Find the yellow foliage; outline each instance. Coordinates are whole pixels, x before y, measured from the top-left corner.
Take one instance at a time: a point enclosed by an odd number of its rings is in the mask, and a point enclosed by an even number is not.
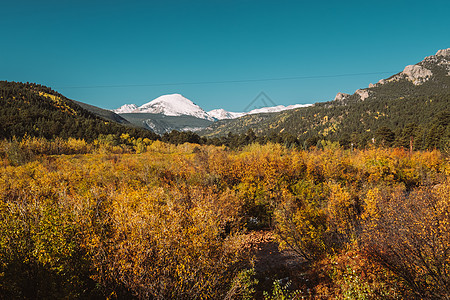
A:
[[[413,236],[417,242],[433,238],[440,242],[437,253],[425,243],[423,247],[425,259],[433,268],[438,265],[447,272],[449,262],[438,254],[449,250],[449,162],[438,151],[409,153],[400,149],[370,149],[362,151],[347,151],[337,144],[323,143],[323,150],[303,151],[288,149],[278,144],[250,145],[237,152],[220,147],[185,144],[179,146],[122,135],[120,139],[104,136],[93,145],[77,139],[47,141],[43,139],[26,137],[20,142],[0,141],[0,290],[17,291],[26,279],[33,283],[28,286],[44,286],[45,281],[57,282],[62,289],[48,288],[47,298],[80,298],[94,295],[126,297],[133,295],[142,298],[182,298],[215,299],[224,297],[235,276],[243,270],[249,258],[242,244],[243,235],[254,228],[274,228],[281,247],[293,249],[310,261],[345,252],[353,245],[365,242],[363,234],[371,233],[375,241],[388,241],[388,228],[382,226],[385,221],[400,228],[403,223],[414,229],[410,235],[396,236],[405,242],[402,247],[414,245],[407,237]],[[434,291],[439,290],[423,266],[417,263],[411,271],[419,284],[426,277]],[[92,295],[85,295],[85,286],[96,287]],[[339,276],[346,276],[355,272],[338,269]],[[344,282],[355,289],[355,282],[340,281],[342,277],[335,282]],[[23,275],[22,269],[32,270],[30,277]],[[417,207],[421,218],[416,218],[413,213]],[[367,286],[379,288],[378,284],[371,282]],[[127,144],[115,144],[117,139]],[[35,157],[21,157],[32,153]]]

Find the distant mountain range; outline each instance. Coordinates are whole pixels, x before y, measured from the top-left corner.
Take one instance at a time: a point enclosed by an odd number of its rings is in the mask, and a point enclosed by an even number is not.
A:
[[[338,141],[343,145],[353,144],[364,146],[381,134],[396,136],[398,145],[407,146],[413,137],[418,149],[441,148],[450,143],[450,49],[443,49],[414,65],[406,66],[403,71],[356,91],[352,94],[337,93],[335,100],[307,105],[302,105],[266,107],[248,112],[229,112],[223,109],[218,109],[207,112],[190,100],[178,94],[164,95],[139,107],[133,104],[125,105],[114,111],[104,109],[69,99],[50,88],[37,84],[0,81],[0,138],[20,137],[24,135],[50,137],[74,137],[92,140],[102,135],[127,133],[142,137],[157,138],[155,134],[163,134],[174,130],[195,132],[199,135],[209,138],[229,136],[229,134],[242,135],[251,131],[261,136],[282,136],[309,144],[322,140]]]
[[[192,116],[201,119],[209,120],[214,122],[214,118],[210,116],[201,108],[190,100],[179,94],[173,94],[169,95],[164,95],[157,98],[139,107],[134,104],[126,104],[119,108],[112,111],[118,114],[138,113],[153,114],[161,114],[167,116]]]
[[[281,105],[270,107],[265,107],[254,109],[248,112],[230,112],[223,109],[217,109],[209,111],[208,115],[212,117],[216,120],[221,120],[236,119],[248,115],[264,113],[274,113],[298,108],[311,106],[313,104],[295,104],[293,105],[289,105],[287,106]]]
[[[179,94],[170,94],[161,96],[145,104],[138,106],[135,104],[126,104],[117,109],[111,110],[131,123],[151,130],[158,134],[162,134],[173,130],[186,131],[196,131],[203,130],[214,122],[220,120],[226,120],[239,118],[246,115],[265,113],[273,113],[297,108],[311,106],[308,104],[304,105],[300,104],[285,106],[281,105],[272,107],[265,107],[252,110],[248,112],[230,112],[223,109],[217,109],[207,112],[190,100]]]
[[[180,94],[164,95],[141,106],[133,104],[126,104],[113,111],[134,125],[149,129],[159,134],[173,130],[194,131],[207,136],[220,136],[230,132],[241,133],[251,129],[262,134],[270,132],[287,132],[299,137],[305,135],[331,133],[325,129],[321,130],[316,120],[307,117],[311,111],[317,110],[316,106],[325,106],[342,109],[342,105],[355,104],[363,101],[372,103],[366,105],[373,106],[374,102],[388,99],[392,100],[403,97],[414,97],[447,93],[450,85],[450,49],[444,49],[438,51],[435,55],[429,56],[417,64],[406,66],[403,71],[386,79],[382,79],[366,88],[358,89],[352,94],[338,93],[333,101],[315,104],[265,107],[246,112],[230,112],[223,109],[216,109],[208,112]],[[333,131],[337,132],[345,126],[346,120],[341,120],[333,125]],[[314,126],[315,130],[304,130],[305,126],[309,127]],[[308,120],[309,125],[303,124]]]
[[[117,109],[111,110],[117,114],[139,113],[162,114],[168,116],[191,116],[202,119],[213,121],[227,119],[235,119],[250,114],[267,113],[278,112],[297,108],[310,106],[312,104],[298,104],[286,106],[281,105],[272,107],[265,107],[252,110],[248,112],[230,112],[223,109],[217,109],[207,112],[190,100],[179,94],[170,94],[161,96],[139,107],[135,104],[126,104]]]
[[[378,124],[387,125],[394,129],[399,126],[405,126],[409,116],[402,116],[396,121],[390,117],[398,113],[402,114],[404,104],[408,103],[407,111],[415,107],[416,111],[411,114],[415,115],[422,110],[431,109],[437,102],[431,104],[426,108],[418,107],[420,101],[408,102],[413,98],[445,94],[449,92],[450,80],[450,49],[444,49],[414,65],[406,66],[403,71],[390,77],[369,85],[369,87],[356,90],[354,94],[337,93],[334,101],[319,103],[312,105],[298,105],[266,107],[246,112],[230,112],[223,109],[217,109],[207,112],[193,102],[179,94],[167,95],[162,96],[139,107],[134,104],[127,104],[113,111],[133,124],[153,131],[158,134],[163,134],[172,130],[193,131],[206,136],[222,136],[231,133],[243,133],[250,129],[259,134],[280,133],[288,133],[302,139],[318,136],[322,138],[357,132],[361,135],[363,127],[367,134]],[[368,116],[363,113],[356,117],[356,111],[364,108],[368,113],[375,107],[387,101],[386,107],[378,108],[373,114],[382,114],[372,123],[373,115]],[[388,111],[387,107],[399,106],[398,112]],[[331,112],[322,112],[325,106]],[[319,115],[326,119],[318,120]],[[399,103],[394,100],[405,99]],[[416,122],[422,118],[415,118]]]

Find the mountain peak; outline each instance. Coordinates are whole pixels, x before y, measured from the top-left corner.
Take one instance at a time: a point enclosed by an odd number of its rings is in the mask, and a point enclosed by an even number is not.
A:
[[[139,107],[140,112],[147,112],[147,110],[151,110],[151,113],[159,113],[172,116],[176,116],[181,114],[183,112],[188,108],[193,108],[195,109],[200,108],[190,100],[186,98],[180,94],[170,94],[166,95],[163,95]]]
[[[368,88],[358,89],[351,95],[342,93],[338,93],[334,99],[338,101],[356,100],[357,101],[375,97],[379,90],[377,89],[388,83],[399,85],[412,84],[418,88],[428,82],[428,89],[431,84],[437,89],[446,88],[448,85],[450,73],[450,48],[442,49],[437,51],[436,55],[426,56],[424,60],[413,65],[406,66],[402,72],[395,74],[389,78],[383,79],[374,84],[370,83]]]
[[[169,116],[175,116],[188,115],[203,119],[210,119],[207,113],[201,108],[190,100],[186,98],[180,94],[170,94],[161,96],[155,99],[150,102],[143,105],[138,108],[140,112],[148,113],[163,114]]]
[[[450,48],[446,48],[448,49],[442,49],[437,51],[436,56],[450,56]]]
[[[215,109],[210,111],[209,110],[208,115],[209,115],[217,120],[229,119],[233,119],[238,118],[244,115],[244,113],[234,112],[230,112],[223,109]]]
[[[303,107],[309,106],[309,104],[298,104],[286,106],[281,105],[272,107],[266,107],[257,109],[247,112],[230,112],[223,109],[217,109],[207,112],[187,98],[180,94],[170,94],[166,95],[163,95],[139,107],[134,104],[126,104],[112,111],[119,114],[136,113],[143,113],[160,114],[168,116],[181,116],[186,115],[211,121],[226,119],[234,119],[248,114],[269,113],[278,112]]]
[[[202,119],[213,120],[204,110],[190,100],[186,98],[180,94],[170,94],[166,95],[163,95],[153,100],[138,107],[134,104],[127,104],[113,111],[117,113],[141,113],[162,114],[168,116],[177,116],[186,115],[191,116]]]
[[[118,114],[123,113],[131,113],[137,109],[138,109],[137,105],[133,104],[125,104],[120,107],[120,108],[112,110],[113,112]]]

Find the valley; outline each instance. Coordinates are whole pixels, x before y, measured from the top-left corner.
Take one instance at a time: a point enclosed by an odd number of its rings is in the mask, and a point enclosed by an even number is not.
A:
[[[180,94],[164,95],[142,105],[126,104],[116,110],[108,110],[68,98],[49,87],[35,83],[0,81],[0,298],[11,299],[395,299],[448,299],[450,295],[450,105],[450,49],[443,49],[414,65],[406,66],[403,71],[351,94],[337,93],[334,100],[306,105],[265,107],[247,112],[228,112],[222,108],[208,112]]]

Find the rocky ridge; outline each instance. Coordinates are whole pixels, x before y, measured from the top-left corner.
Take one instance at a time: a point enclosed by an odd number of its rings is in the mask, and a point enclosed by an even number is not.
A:
[[[363,102],[374,94],[374,89],[382,86],[388,83],[399,82],[403,81],[412,83],[415,86],[420,86],[431,80],[435,80],[438,73],[444,72],[446,76],[450,76],[450,48],[440,50],[434,55],[425,57],[424,60],[414,65],[409,65],[405,67],[403,71],[386,79],[382,79],[374,84],[370,83],[368,88],[359,89],[352,95],[338,92],[334,100],[337,101],[345,101],[352,97]]]

